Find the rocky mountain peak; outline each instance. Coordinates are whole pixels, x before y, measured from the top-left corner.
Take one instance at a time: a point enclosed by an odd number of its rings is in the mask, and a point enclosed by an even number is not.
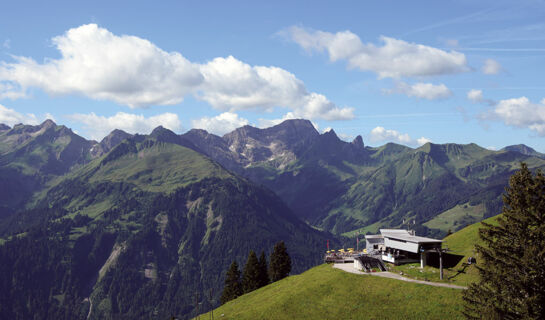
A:
[[[359,135],[351,142],[352,144],[353,145],[360,148],[364,148],[364,145],[363,140],[361,136],[362,135]]]
[[[40,129],[47,129],[52,128],[57,126],[55,122],[54,121],[50,119],[47,119],[39,125]]]
[[[177,135],[172,131],[162,126],[158,126],[151,132],[150,137],[156,139],[160,141],[172,143],[178,143],[179,141],[179,136]]]
[[[322,134],[322,137],[329,141],[330,140],[335,141],[340,140],[337,135],[335,131],[332,129],[331,129],[326,132]]]
[[[0,124],[0,131],[6,131],[11,129],[8,125],[1,123]]]
[[[132,134],[127,133],[124,131],[118,129],[114,129],[108,136],[104,137],[100,143],[100,145],[105,153],[106,152],[107,152],[116,146],[124,140],[133,136]]]

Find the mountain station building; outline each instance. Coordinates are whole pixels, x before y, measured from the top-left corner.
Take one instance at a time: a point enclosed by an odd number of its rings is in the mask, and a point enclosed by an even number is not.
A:
[[[380,235],[366,235],[366,250],[368,254],[374,253],[381,256],[383,261],[398,264],[420,262],[422,269],[426,264],[427,254],[431,252],[440,252],[442,245],[442,240],[435,239],[417,236],[412,232],[402,229],[380,229]]]

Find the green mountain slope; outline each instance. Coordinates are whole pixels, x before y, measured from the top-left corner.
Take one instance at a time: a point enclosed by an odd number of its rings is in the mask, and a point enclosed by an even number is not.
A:
[[[502,193],[510,175],[518,168],[521,161],[528,163],[531,168],[545,168],[545,163],[543,159],[509,151],[494,152],[473,144],[463,145],[450,144],[438,145],[429,143],[417,149],[397,148],[395,144],[376,149],[367,148],[360,156],[351,160],[346,152],[330,153],[339,157],[308,156],[304,154],[297,160],[280,171],[268,171],[268,177],[253,176],[254,180],[260,181],[279,194],[296,213],[315,226],[337,233],[344,233],[356,230],[367,232],[377,232],[380,227],[399,227],[404,220],[416,220],[418,234],[444,236],[449,229],[455,231],[467,225],[499,213]],[[451,214],[449,210],[466,204],[480,207],[480,212],[465,218]],[[431,221],[440,215],[443,225]]]
[[[279,195],[298,216],[313,226],[339,234],[354,234],[354,231],[375,232],[382,227],[399,227],[403,221],[416,221],[417,231],[420,235],[444,236],[449,229],[455,231],[469,224],[497,214],[501,205],[501,195],[510,175],[518,168],[521,161],[528,163],[531,168],[545,168],[545,159],[528,147],[522,145],[508,147],[499,151],[491,151],[474,144],[427,144],[415,149],[391,143],[376,148],[365,147],[360,135],[350,143],[340,140],[332,129],[320,135],[308,120],[289,120],[267,129],[262,129],[246,126],[220,137],[201,131],[193,131],[183,135],[203,152],[223,165],[257,183],[265,185]],[[463,214],[455,208],[466,205],[479,208],[479,212],[468,211]]]
[[[224,319],[462,319],[462,303],[461,290],[436,287],[377,277],[351,274],[334,268],[330,265],[320,265],[300,275],[292,276],[247,294],[227,303],[214,311],[214,317]],[[200,318],[207,318],[211,314],[205,314]]]
[[[114,147],[109,153],[53,181],[50,188],[36,199],[36,207],[23,211],[3,225],[4,236],[12,235],[11,240],[0,247],[0,258],[3,262],[0,275],[0,318],[28,318],[35,314],[44,314],[46,318],[81,318],[100,319],[168,318],[172,315],[187,317],[194,313],[193,295],[208,293],[212,288],[217,302],[225,271],[233,260],[244,261],[249,251],[270,250],[276,241],[285,240],[296,272],[300,272],[320,262],[323,249],[328,235],[311,228],[296,218],[288,207],[272,192],[233,175],[205,156],[178,144],[169,142],[169,135],[162,135],[135,136]],[[25,250],[26,254],[19,255],[20,250]],[[201,305],[207,309],[213,305]]]
[[[87,163],[91,158],[89,153],[92,143],[75,134],[69,129],[63,126],[57,126],[50,119],[38,126],[18,125],[12,128],[6,127],[0,133],[0,219],[12,214],[26,205],[32,194],[45,186],[50,179],[68,172],[70,169]]]

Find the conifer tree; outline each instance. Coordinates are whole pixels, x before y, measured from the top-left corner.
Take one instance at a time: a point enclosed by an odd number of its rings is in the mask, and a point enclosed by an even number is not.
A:
[[[270,280],[273,282],[280,280],[288,276],[291,270],[291,259],[288,253],[287,254],[287,249],[283,241],[279,241],[281,242],[276,243],[270,257],[269,272]]]
[[[268,285],[270,281],[269,278],[268,273],[268,269],[266,257],[264,251],[262,251],[258,263],[259,261],[259,280],[260,278],[259,286],[262,287]]]
[[[504,319],[545,319],[545,177],[541,171],[537,171],[534,177],[525,164],[521,163],[521,170],[517,172],[510,178],[509,185],[503,198],[504,204],[502,214],[498,219],[496,224],[483,223],[484,227],[479,230],[479,235],[483,242],[483,246],[477,245],[475,250],[478,254],[477,267],[480,274],[480,281],[472,285],[464,292],[465,307],[464,314],[471,319],[489,318]]]
[[[254,291],[260,287],[260,272],[259,263],[255,251],[251,250],[248,257],[246,264],[244,268],[242,282],[242,286],[244,293],[248,293]]]
[[[242,295],[243,293],[242,287],[240,281],[240,273],[238,265],[234,260],[226,274],[225,284],[220,301],[222,305],[229,301],[234,299]]]

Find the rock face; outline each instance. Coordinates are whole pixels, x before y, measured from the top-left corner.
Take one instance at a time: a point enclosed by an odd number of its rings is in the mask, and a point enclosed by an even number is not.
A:
[[[275,167],[282,167],[297,158],[304,146],[310,143],[320,135],[309,120],[286,120],[280,124],[266,129],[260,129],[249,126],[245,126],[223,136],[231,151],[241,155],[245,160],[245,165],[266,161],[271,163]]]
[[[11,129],[8,125],[1,123],[0,124],[0,131],[5,131]]]

